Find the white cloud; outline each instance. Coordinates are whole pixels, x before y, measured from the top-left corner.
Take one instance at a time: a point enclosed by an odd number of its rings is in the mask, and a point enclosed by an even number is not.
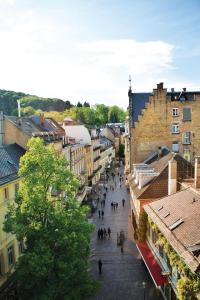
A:
[[[172,55],[173,45],[160,41],[138,42],[134,40],[119,39],[121,40],[103,40],[89,43],[85,44],[82,48],[89,54],[89,62],[101,67],[113,67],[118,68],[122,67],[127,69],[130,73],[139,74],[152,72],[157,73],[161,72],[172,67]]]
[[[49,97],[58,97],[77,101],[82,99],[93,102],[107,102],[107,104],[118,104],[125,107],[128,101],[127,97],[128,77],[129,73],[141,79],[141,77],[144,91],[144,81],[148,82],[147,86],[153,83],[158,76],[169,70],[173,67],[172,63],[173,45],[160,41],[154,41],[140,42],[133,40],[122,39],[116,40],[104,40],[81,43],[73,38],[73,26],[67,27],[45,15],[39,14],[32,10],[19,11],[14,7],[12,11],[8,10],[0,11],[0,38],[1,42],[0,53],[0,64],[1,68],[0,77],[1,89],[11,89]],[[7,4],[14,4],[15,0],[7,0]]]

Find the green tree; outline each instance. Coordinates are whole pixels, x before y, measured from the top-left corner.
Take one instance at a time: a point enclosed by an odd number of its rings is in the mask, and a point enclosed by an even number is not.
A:
[[[77,104],[77,107],[82,107],[83,106],[80,102],[80,100]]]
[[[108,115],[109,107],[103,104],[99,104],[95,105],[96,114],[100,121],[100,123],[102,126],[106,124],[107,122],[108,124]]]
[[[18,240],[24,242],[25,246],[25,251],[18,261],[13,279],[19,285],[19,293],[20,299],[43,300],[69,300],[84,299],[89,297],[94,292],[96,285],[88,273],[88,262],[90,239],[90,235],[93,227],[87,222],[86,217],[87,209],[80,206],[75,197],[78,186],[77,180],[67,167],[67,163],[63,156],[58,158],[52,145],[46,148],[40,138],[30,139],[28,146],[28,152],[21,158],[19,173],[22,179],[18,198],[14,206],[10,206],[7,220],[5,223],[5,230],[16,235]],[[53,199],[51,195],[51,190],[57,191],[57,197]]]
[[[108,116],[109,123],[115,123],[124,122],[126,115],[125,111],[122,109],[115,105],[109,107]]]
[[[86,107],[90,107],[90,106],[89,102],[84,102],[83,106]]]
[[[30,116],[35,114],[35,111],[33,107],[29,106],[25,107],[21,109],[22,115],[23,116]]]

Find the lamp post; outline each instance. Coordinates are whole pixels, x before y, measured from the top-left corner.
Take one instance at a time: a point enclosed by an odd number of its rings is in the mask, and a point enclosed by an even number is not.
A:
[[[143,281],[142,283],[143,291],[143,300],[147,299],[146,298],[145,291],[146,286],[146,282]]]

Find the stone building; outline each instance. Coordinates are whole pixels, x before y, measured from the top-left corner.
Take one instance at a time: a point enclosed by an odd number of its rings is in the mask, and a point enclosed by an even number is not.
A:
[[[46,145],[50,144],[54,144],[55,149],[58,154],[61,154],[63,146],[65,133],[63,129],[54,119],[50,118],[45,118],[43,113],[39,116],[34,115],[29,117],[25,117],[5,116],[1,115],[2,120],[3,120],[0,124],[0,132],[2,132],[2,140],[3,144],[9,144],[16,143],[20,146],[26,149],[28,140],[32,137],[39,137],[43,139],[45,144]]]
[[[159,83],[152,93],[133,93],[130,85],[129,90],[129,119],[130,141],[130,165],[132,169],[132,163],[139,163],[146,159],[147,157],[157,151],[159,147],[167,147],[172,151],[180,154],[189,161],[193,161],[195,155],[199,155],[200,143],[200,129],[199,125],[200,107],[200,92],[188,92],[185,88],[180,92],[173,89],[169,92],[166,88],[163,87],[163,83]]]

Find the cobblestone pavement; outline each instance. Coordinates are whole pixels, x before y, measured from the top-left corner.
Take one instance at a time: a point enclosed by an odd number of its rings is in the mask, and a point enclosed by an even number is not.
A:
[[[140,257],[137,249],[133,240],[133,236],[132,227],[130,223],[130,205],[129,196],[124,185],[120,188],[119,176],[115,176],[116,186],[113,192],[108,189],[104,211],[104,216],[103,220],[98,217],[98,209],[102,210],[99,202],[97,211],[93,216],[91,222],[95,224],[96,228],[92,237],[91,248],[91,266],[92,272],[97,279],[101,281],[101,286],[96,295],[90,300],[158,300],[163,299],[160,295],[158,290],[154,286],[153,282]],[[111,239],[99,240],[97,237],[97,232],[100,227],[111,228]],[[121,253],[120,248],[117,244],[117,232],[118,234],[122,228],[125,232],[126,240],[124,246],[124,253]],[[102,274],[98,275],[98,260],[101,259],[103,264],[102,269]],[[114,210],[110,208],[112,200],[119,203],[118,208]],[[122,198],[126,199],[125,206],[122,206]],[[146,282],[146,287],[144,290],[142,282]],[[108,185],[109,188],[110,182],[114,182],[109,180]]]

